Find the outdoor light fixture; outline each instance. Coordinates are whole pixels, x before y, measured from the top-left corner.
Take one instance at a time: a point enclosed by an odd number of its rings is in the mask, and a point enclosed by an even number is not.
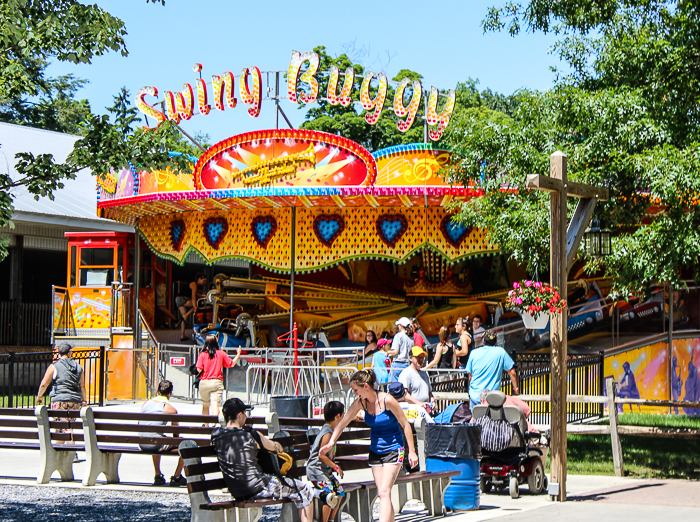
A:
[[[585,249],[586,253],[590,256],[598,257],[611,255],[611,232],[608,228],[601,229],[599,219],[593,219],[589,228],[584,232]]]

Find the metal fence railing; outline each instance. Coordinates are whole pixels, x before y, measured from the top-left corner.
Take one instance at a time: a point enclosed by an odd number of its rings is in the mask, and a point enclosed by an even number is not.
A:
[[[20,353],[11,351],[7,354],[0,354],[0,407],[18,408],[35,406],[39,386],[47,369],[57,356],[54,352]],[[85,380],[88,403],[103,405],[104,401],[101,375],[104,371],[105,349],[103,347],[93,350],[74,350],[72,357],[84,368]]]
[[[1,301],[0,306],[0,345],[33,346],[50,346],[51,339],[52,304],[48,303],[25,303],[17,304],[12,301]],[[19,329],[14,327],[18,320]]]

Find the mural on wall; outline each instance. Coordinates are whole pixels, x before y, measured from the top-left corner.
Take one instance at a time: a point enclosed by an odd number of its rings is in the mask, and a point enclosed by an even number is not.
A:
[[[668,343],[660,342],[605,358],[605,378],[615,380],[618,397],[664,400],[669,399],[669,362]],[[700,381],[698,371],[700,364],[700,338],[676,339],[673,343],[673,351],[671,355],[671,392],[673,400],[692,401],[700,401]],[[669,409],[662,407],[619,405],[618,410],[622,412],[666,413]],[[672,408],[674,414],[700,415],[700,408]]]

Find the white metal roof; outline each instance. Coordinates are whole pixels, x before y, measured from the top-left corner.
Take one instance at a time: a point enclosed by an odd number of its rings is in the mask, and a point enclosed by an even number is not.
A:
[[[23,186],[11,191],[15,211],[12,221],[25,221],[91,229],[106,229],[118,231],[132,231],[133,228],[112,221],[96,217],[96,179],[86,168],[77,174],[75,180],[63,180],[64,188],[55,191],[53,201],[48,198],[41,198],[37,201]],[[0,123],[0,169],[9,173],[13,181],[19,177],[14,167],[17,162],[15,154],[19,152],[31,152],[36,156],[40,154],[52,154],[56,161],[61,162],[65,160],[79,136],[61,133],[12,124]]]

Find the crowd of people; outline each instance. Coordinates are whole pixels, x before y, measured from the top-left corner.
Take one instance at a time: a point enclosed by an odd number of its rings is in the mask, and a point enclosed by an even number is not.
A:
[[[504,349],[498,345],[495,332],[482,328],[481,316],[459,318],[455,323],[456,342],[451,339],[449,328],[443,326],[439,332],[439,341],[432,347],[416,319],[403,317],[396,321],[396,335],[383,332],[380,339],[373,331],[367,332],[365,346],[357,355],[371,359],[373,367],[357,371],[350,377],[350,386],[356,398],[346,411],[343,403],[331,401],[324,406],[325,424],[312,443],[306,468],[308,481],[286,479],[263,471],[258,460],[259,451],[282,452],[280,444],[245,426],[248,413],[252,408],[236,398],[225,401],[221,409],[226,425],[214,428],[211,438],[228,489],[236,500],[288,498],[296,504],[301,522],[313,521],[313,497],[322,498],[322,522],[336,517],[339,497],[344,494],[338,478],[343,478],[343,471],[334,460],[336,443],[350,422],[361,416],[370,429],[369,463],[380,498],[379,522],[392,522],[394,514],[391,498],[391,489],[402,466],[417,470],[418,458],[410,425],[401,403],[429,410],[433,402],[433,390],[429,372],[442,371],[466,375],[471,406],[481,403],[487,390],[500,390],[502,372],[507,371],[512,381],[513,394],[519,394],[514,362]],[[58,346],[59,359],[48,368],[38,392],[37,403],[41,404],[46,390],[53,383],[52,408],[75,410],[86,404],[85,379],[81,366],[71,359],[71,345]],[[233,359],[220,349],[215,336],[208,336],[194,366],[200,378],[199,388],[203,403],[202,414],[218,415],[223,395],[223,368],[233,367],[241,356],[240,348]],[[157,396],[143,404],[142,413],[177,414],[169,400],[173,391],[172,383],[165,380],[159,383]],[[171,452],[171,447],[142,446],[152,455],[156,486],[167,482],[160,469],[161,453]],[[181,474],[183,464],[180,458],[170,484],[176,486],[186,483]],[[483,347],[476,348],[477,340],[483,341]],[[166,422],[144,421],[165,426]],[[380,384],[387,384],[385,392],[380,389]]]

